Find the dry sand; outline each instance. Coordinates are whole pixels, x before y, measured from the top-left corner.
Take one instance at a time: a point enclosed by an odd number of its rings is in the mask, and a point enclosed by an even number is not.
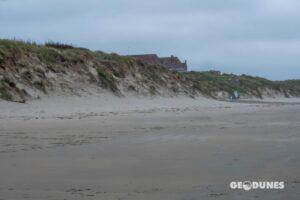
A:
[[[142,200],[146,199],[177,200],[220,199],[300,199],[300,107],[298,98],[284,103],[230,103],[215,101],[203,98],[191,99],[183,97],[146,99],[133,97],[120,98],[106,96],[68,98],[59,97],[22,104],[0,102],[0,200],[18,200],[22,199],[49,200],[103,199]],[[229,183],[236,180],[267,181],[285,181],[285,190],[255,190],[248,192],[240,190],[230,190]]]

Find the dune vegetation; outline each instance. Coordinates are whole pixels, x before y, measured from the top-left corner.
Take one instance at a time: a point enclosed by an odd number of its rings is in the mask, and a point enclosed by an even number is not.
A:
[[[101,51],[92,51],[88,49],[76,47],[72,45],[53,42],[47,42],[44,44],[37,44],[36,42],[28,41],[10,40],[2,39],[0,42],[0,99],[18,102],[22,102],[55,94],[72,95],[80,95],[85,92],[89,93],[94,92],[109,92],[120,97],[125,96],[129,93],[137,95],[156,96],[154,95],[169,96],[183,95],[194,97],[198,95],[202,95],[214,98],[225,99],[235,91],[239,91],[242,96],[262,98],[266,95],[273,95],[280,94],[287,97],[300,95],[300,80],[276,81],[271,81],[263,78],[244,75],[239,76],[231,74],[223,74],[217,71],[201,72],[191,72],[181,73],[170,71],[160,65],[151,65],[130,57],[122,56],[112,53],[105,53]]]

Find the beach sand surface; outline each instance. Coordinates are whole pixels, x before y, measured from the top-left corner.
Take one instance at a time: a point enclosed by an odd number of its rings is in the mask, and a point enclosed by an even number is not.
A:
[[[103,200],[182,200],[215,199],[248,199],[279,200],[283,199],[296,200],[300,199],[300,100],[292,99],[263,103],[259,102],[233,103],[217,101],[201,97],[194,99],[184,97],[164,98],[139,98],[135,97],[119,98],[106,96],[66,98],[59,97],[34,101],[24,104],[0,102],[0,200],[19,200],[23,199],[38,200]],[[285,181],[284,190],[231,190],[229,184],[233,181]]]

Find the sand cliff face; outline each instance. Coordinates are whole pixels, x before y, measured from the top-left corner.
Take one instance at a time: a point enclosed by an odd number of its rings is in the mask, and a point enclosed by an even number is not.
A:
[[[298,96],[300,93],[300,84],[297,85],[293,82],[288,84],[284,83],[277,83],[264,79],[260,79],[248,76],[230,76],[211,73],[198,73],[193,72],[183,73],[171,72],[164,67],[159,65],[152,65],[134,58],[105,53],[98,51],[91,51],[87,49],[73,47],[68,45],[60,44],[55,44],[39,45],[32,43],[10,40],[0,40],[0,99],[11,101],[22,102],[55,94],[62,95],[80,95],[84,93],[103,93],[108,92],[118,96],[125,96],[130,93],[137,95],[154,96],[158,95],[163,96],[170,96],[183,95],[193,97],[199,95],[203,95],[215,98],[226,99],[233,91],[237,90],[245,97],[252,97],[275,96],[279,95],[284,96]]]
[[[176,73],[171,72],[161,66],[148,64],[128,57],[124,57],[114,54],[108,54],[101,52],[94,52],[86,49],[69,47],[65,48],[42,46],[15,41],[6,41],[0,41],[0,98],[7,100],[22,102],[29,99],[38,98],[55,93],[60,94],[68,94],[72,95],[80,94],[84,92],[90,93],[97,92],[110,92],[117,96],[121,96],[129,92],[138,95],[165,95],[169,96],[182,94],[191,96],[197,93],[192,90],[189,82],[185,81]]]

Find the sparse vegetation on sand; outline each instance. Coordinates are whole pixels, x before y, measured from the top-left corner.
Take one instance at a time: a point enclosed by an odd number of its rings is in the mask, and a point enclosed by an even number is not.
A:
[[[188,72],[182,74],[185,79],[193,82],[193,88],[200,91],[205,94],[209,96],[215,97],[217,92],[224,92],[230,95],[235,91],[238,91],[241,95],[261,98],[265,95],[266,96],[270,95],[282,94],[286,97],[295,96],[300,96],[300,80],[274,81],[268,80],[264,78],[245,75],[238,75],[222,73],[218,71],[208,71],[206,72]]]

